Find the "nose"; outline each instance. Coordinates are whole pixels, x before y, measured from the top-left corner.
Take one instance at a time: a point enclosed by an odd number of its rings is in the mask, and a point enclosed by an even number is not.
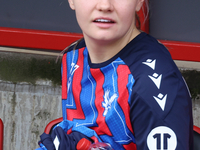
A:
[[[112,0],[98,0],[97,7],[98,10],[101,11],[106,11],[104,12],[109,11],[113,11],[113,7],[114,9]]]

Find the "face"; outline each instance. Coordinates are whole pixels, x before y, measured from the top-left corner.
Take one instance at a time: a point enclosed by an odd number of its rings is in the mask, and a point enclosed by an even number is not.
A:
[[[91,39],[97,41],[118,41],[121,39],[132,36],[134,30],[136,30],[135,23],[135,12],[140,10],[141,6],[142,6],[143,0],[68,0],[71,8],[75,10],[78,23],[80,27],[81,28],[85,39]]]

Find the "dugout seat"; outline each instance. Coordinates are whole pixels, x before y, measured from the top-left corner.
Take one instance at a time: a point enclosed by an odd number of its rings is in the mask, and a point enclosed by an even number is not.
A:
[[[193,126],[194,136],[194,150],[200,150],[200,128],[196,126]],[[54,126],[59,123],[63,120],[62,116],[61,118],[56,119],[48,123],[46,127],[44,132],[47,134],[51,134],[52,131]]]
[[[44,131],[46,134],[51,134],[52,130],[53,130],[54,126],[57,126],[55,125],[63,121],[63,118],[62,117],[54,120],[53,120],[47,124],[47,125]]]
[[[4,127],[3,122],[0,117],[0,150],[3,150],[3,141],[4,131]]]
[[[193,127],[194,133],[194,150],[200,150],[200,128],[196,126]]]

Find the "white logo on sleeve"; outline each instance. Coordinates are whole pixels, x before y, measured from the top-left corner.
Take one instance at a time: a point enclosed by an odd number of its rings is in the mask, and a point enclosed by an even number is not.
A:
[[[163,74],[159,75],[156,73],[154,73],[153,76],[149,76],[149,77],[154,83],[157,87],[159,90],[161,83],[162,75]]]
[[[150,67],[154,70],[155,69],[156,59],[155,60],[149,59],[147,59],[146,62],[144,62],[142,63]]]
[[[147,145],[149,149],[150,150],[175,150],[177,146],[177,139],[176,135],[173,130],[167,127],[163,126],[159,126],[159,127],[154,128],[149,134],[147,138]]]
[[[153,96],[154,98],[157,102],[163,111],[164,111],[166,103],[167,98],[167,94],[164,96],[163,94],[159,93],[157,97]]]
[[[74,73],[79,67],[79,66],[74,63],[71,63],[70,75],[68,79],[67,86],[68,90],[67,90],[68,92],[71,85],[72,77]]]

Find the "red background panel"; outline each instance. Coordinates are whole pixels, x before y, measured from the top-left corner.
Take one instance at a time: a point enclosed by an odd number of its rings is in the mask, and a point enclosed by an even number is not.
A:
[[[55,32],[51,31],[35,30],[24,29],[14,28],[10,28],[0,27],[0,46],[18,47],[27,48],[39,49],[58,50],[62,50],[68,46],[75,41],[81,38],[82,36],[82,34],[75,33]]]

